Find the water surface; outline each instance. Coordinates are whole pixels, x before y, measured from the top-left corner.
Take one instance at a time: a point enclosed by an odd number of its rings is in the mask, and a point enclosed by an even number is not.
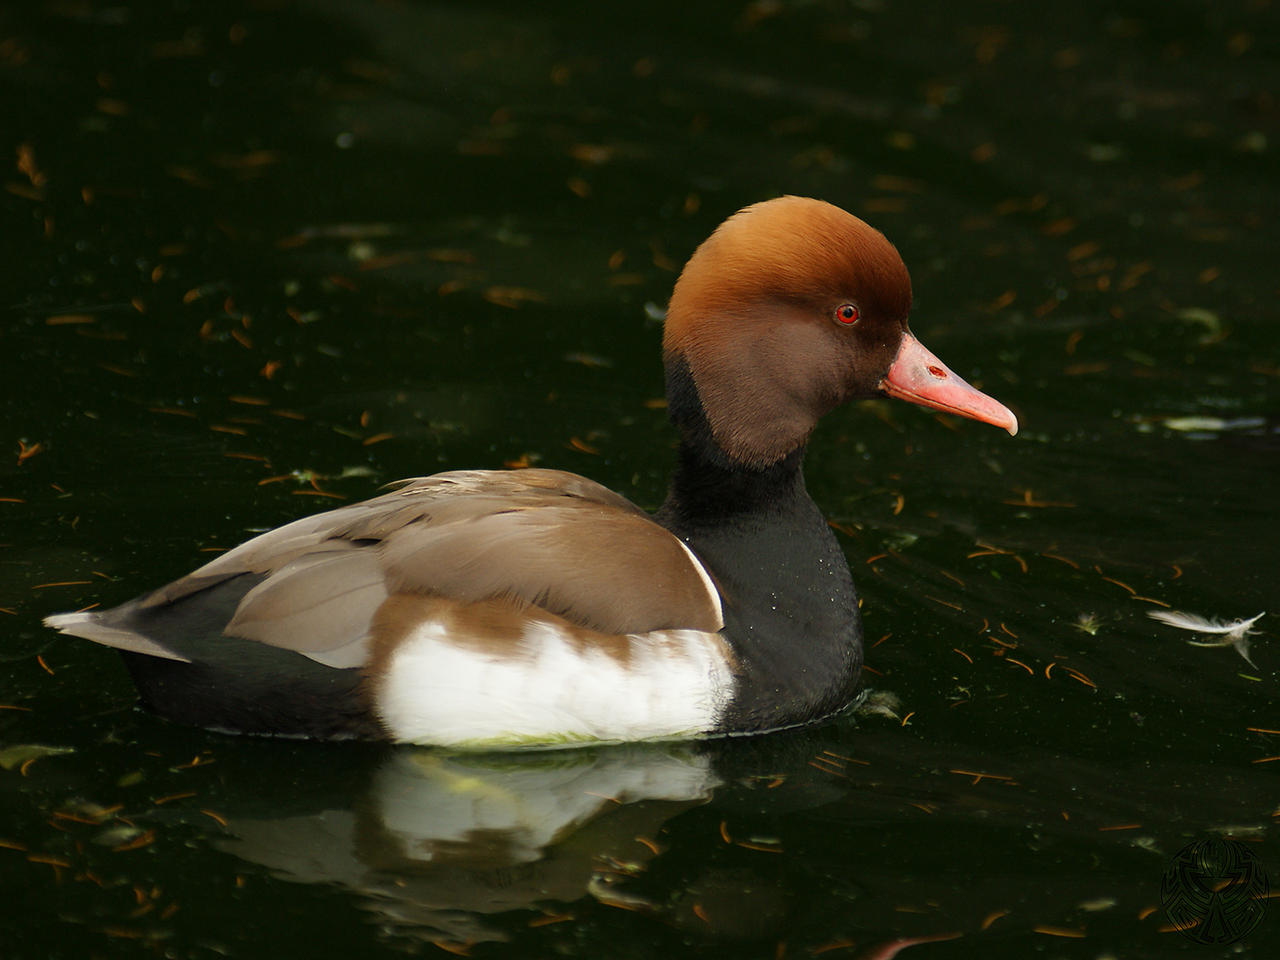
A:
[[[572,3],[85,2],[28,3],[0,13],[7,254],[0,263],[8,456],[0,465],[0,866],[4,957],[613,956],[1227,957],[1273,955],[1277,911],[1236,946],[1194,944],[1168,929],[1159,883],[1175,852],[1194,839],[1226,835],[1244,841],[1279,881],[1275,616],[1277,425],[1277,16],[1271,3],[720,3],[589,9]],[[899,247],[915,281],[914,331],[956,370],[1017,410],[1019,437],[897,404],[870,402],[830,416],[810,445],[808,486],[837,527],[863,597],[871,685],[896,697],[896,709],[759,741],[453,758],[428,751],[239,739],[175,727],[140,712],[115,654],[41,629],[45,613],[124,601],[263,528],[372,493],[383,481],[450,468],[534,464],[585,472],[652,509],[662,498],[673,440],[660,404],[659,319],[679,264],[721,219],[743,205],[785,192],[823,197],[869,219]],[[1164,606],[1227,619],[1265,611],[1247,663],[1233,648],[1199,649],[1145,615]]]

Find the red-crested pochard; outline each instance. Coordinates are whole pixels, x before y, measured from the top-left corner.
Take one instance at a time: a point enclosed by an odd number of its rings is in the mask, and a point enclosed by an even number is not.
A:
[[[907,330],[911,283],[900,255],[879,231],[828,202],[789,196],[752,205],[733,215],[697,248],[674,286],[663,343],[669,413],[681,437],[666,502],[653,516],[589,479],[555,470],[463,471],[410,480],[374,499],[311,516],[256,537],[167,586],[111,610],[49,616],[53,628],[120,649],[147,708],[178,721],[229,731],[317,737],[357,737],[454,746],[548,745],[761,732],[815,721],[843,709],[857,693],[863,656],[858,605],[847,561],[802,480],[805,441],[821,416],[846,401],[885,394],[1017,432],[1013,413],[954,374]]]

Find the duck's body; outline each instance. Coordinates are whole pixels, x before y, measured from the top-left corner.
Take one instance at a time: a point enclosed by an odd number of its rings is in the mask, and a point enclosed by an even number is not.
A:
[[[862,660],[857,602],[847,563],[802,480],[803,446],[818,417],[846,399],[884,392],[1016,430],[1012,413],[952,375],[905,330],[911,290],[901,259],[881,235],[846,213],[819,201],[784,198],[748,208],[726,222],[693,256],[673,294],[664,341],[671,416],[681,432],[679,459],[667,500],[655,516],[583,477],[551,470],[455,472],[409,481],[375,499],[300,520],[251,540],[174,583],[110,611],[50,616],[51,627],[121,649],[145,704],[162,715],[193,724],[233,731],[319,737],[362,737],[458,746],[555,744],[756,732],[808,722],[838,711],[856,694]]]

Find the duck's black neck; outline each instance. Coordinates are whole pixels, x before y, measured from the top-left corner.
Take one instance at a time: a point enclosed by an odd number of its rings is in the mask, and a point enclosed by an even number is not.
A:
[[[861,637],[856,597],[846,561],[826,521],[806,491],[802,469],[803,446],[773,465],[757,469],[734,463],[714,442],[695,394],[673,392],[669,367],[668,396],[673,403],[672,416],[683,436],[666,501],[654,518],[687,543],[707,568],[722,593],[726,636],[738,657],[738,692],[724,722],[726,730],[760,730],[802,723],[833,712],[845,705],[856,691],[861,664]]]
[[[717,449],[710,449],[687,438],[680,443],[676,466],[669,485],[668,496],[659,513],[660,520],[672,530],[677,526],[691,530],[707,526],[716,526],[755,516],[789,512],[802,503],[813,506],[805,488],[802,468],[804,448],[800,447],[776,464],[760,469],[734,465]]]

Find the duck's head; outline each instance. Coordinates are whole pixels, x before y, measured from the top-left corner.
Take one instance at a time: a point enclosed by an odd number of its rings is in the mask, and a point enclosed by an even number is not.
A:
[[[731,461],[756,468],[774,464],[803,444],[822,415],[848,400],[887,395],[1001,427],[1016,434],[1017,422],[1012,412],[953,373],[909,332],[907,321],[912,298],[909,274],[898,252],[879,231],[837,207],[819,200],[788,196],[748,206],[728,219],[694,252],[674,287],[665,325],[664,350],[674,417],[687,434],[703,418],[714,443]]]

